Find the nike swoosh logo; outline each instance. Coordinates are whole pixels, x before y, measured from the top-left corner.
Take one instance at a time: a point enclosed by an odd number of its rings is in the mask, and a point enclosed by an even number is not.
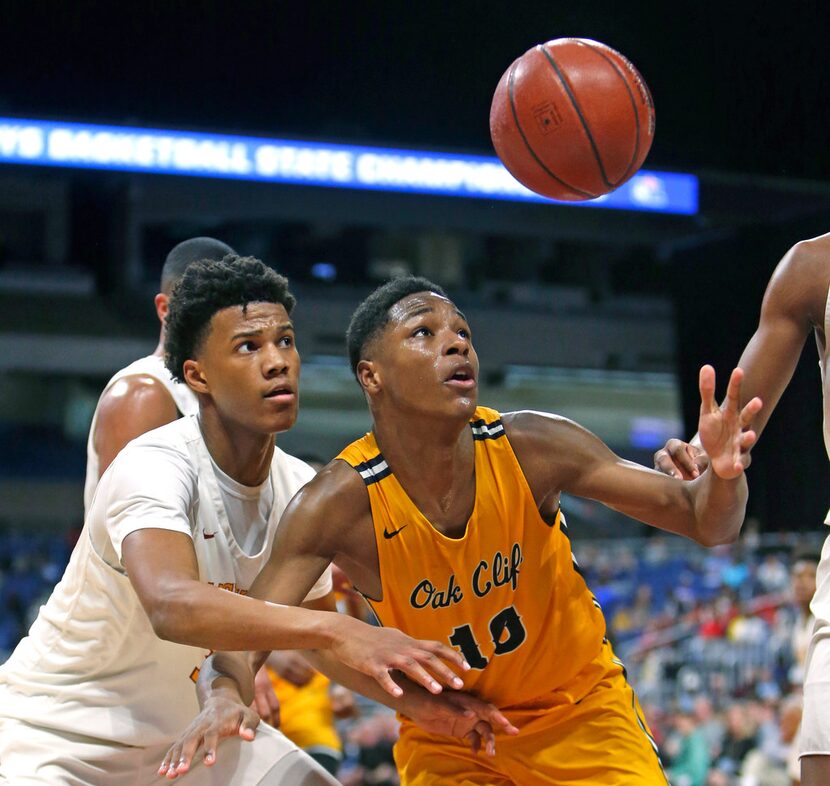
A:
[[[385,527],[383,534],[385,539],[390,539],[394,537],[400,533],[408,525],[404,525],[397,529],[390,532]]]
[[[216,534],[215,532],[209,533],[203,530],[203,535],[204,539],[210,539],[214,538]]]

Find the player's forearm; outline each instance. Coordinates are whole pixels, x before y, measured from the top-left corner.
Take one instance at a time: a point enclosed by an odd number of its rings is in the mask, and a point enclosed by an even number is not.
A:
[[[292,606],[280,606],[213,587],[197,581],[188,581],[164,593],[156,602],[150,601],[147,611],[156,634],[161,638],[183,644],[214,650],[227,650],[324,649],[334,645],[341,622],[337,613],[314,611]]]
[[[197,685],[197,693],[201,707],[212,696],[222,694],[228,697],[235,696],[246,706],[253,700],[254,676],[259,665],[254,653],[232,652],[217,652],[208,657],[200,669]],[[428,700],[429,693],[400,674],[396,674],[396,680],[405,692],[402,697],[396,699],[380,687],[374,679],[345,665],[328,652],[320,650],[307,650],[302,653],[315,668],[335,682],[404,714],[413,713],[418,702]]]
[[[701,477],[686,484],[692,500],[694,519],[691,537],[702,545],[709,547],[734,542],[737,538],[744,520],[748,491],[745,475],[741,474],[738,478],[727,480],[719,477],[710,467]]]

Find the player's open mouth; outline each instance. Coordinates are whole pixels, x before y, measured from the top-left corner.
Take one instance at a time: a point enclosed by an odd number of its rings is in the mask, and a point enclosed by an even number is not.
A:
[[[278,387],[280,388],[275,388],[264,395],[264,398],[274,400],[284,401],[294,397],[293,391],[288,387]]]
[[[469,389],[476,387],[476,380],[471,368],[467,367],[463,367],[456,370],[446,381],[446,383],[458,388]]]

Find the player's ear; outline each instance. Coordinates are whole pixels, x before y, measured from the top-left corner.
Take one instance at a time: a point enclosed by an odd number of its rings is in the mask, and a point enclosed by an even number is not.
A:
[[[169,310],[169,295],[162,293],[157,293],[154,299],[154,303],[157,315],[161,323],[164,324],[165,319]]]
[[[209,393],[209,386],[205,374],[200,364],[197,360],[189,359],[183,363],[183,373],[186,384],[196,393]]]
[[[378,369],[372,360],[363,359],[358,362],[356,369],[356,374],[358,381],[366,394],[372,395],[380,389],[381,382]]]

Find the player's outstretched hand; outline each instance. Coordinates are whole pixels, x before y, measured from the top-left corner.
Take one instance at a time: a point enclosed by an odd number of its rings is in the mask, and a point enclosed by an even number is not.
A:
[[[711,468],[722,479],[732,479],[741,475],[750,463],[750,449],[757,439],[756,433],[748,428],[752,420],[762,407],[762,400],[756,396],[740,409],[740,393],[744,372],[739,368],[734,369],[730,377],[725,400],[722,406],[718,407],[715,401],[715,371],[710,365],[701,367],[699,379],[701,406],[698,432],[704,451],[708,454]]]
[[[465,739],[469,742],[472,752],[477,753],[483,748],[488,756],[495,756],[495,734],[517,735],[519,731],[495,706],[467,693],[450,692],[439,696],[432,696],[408,712],[410,718],[421,727],[431,733]]]
[[[657,451],[654,455],[654,468],[668,475],[684,480],[691,480],[699,476],[709,465],[709,457],[700,447],[683,441],[679,439],[674,438],[667,441],[664,447]]]
[[[463,681],[454,670],[467,671],[470,667],[459,652],[439,642],[413,639],[397,629],[372,626],[344,615],[336,615],[335,640],[330,651],[344,664],[375,679],[384,690],[394,697],[400,697],[403,692],[389,672],[398,669],[413,681],[434,694],[440,693],[445,685],[459,690],[463,685]]]
[[[227,737],[238,736],[247,741],[252,741],[260,721],[259,715],[252,709],[244,706],[237,696],[212,695],[206,702],[202,710],[167,752],[158,770],[158,775],[171,780],[188,772],[195,756],[200,748],[204,748],[203,762],[207,766],[212,766],[216,760],[216,749],[220,740]]]

